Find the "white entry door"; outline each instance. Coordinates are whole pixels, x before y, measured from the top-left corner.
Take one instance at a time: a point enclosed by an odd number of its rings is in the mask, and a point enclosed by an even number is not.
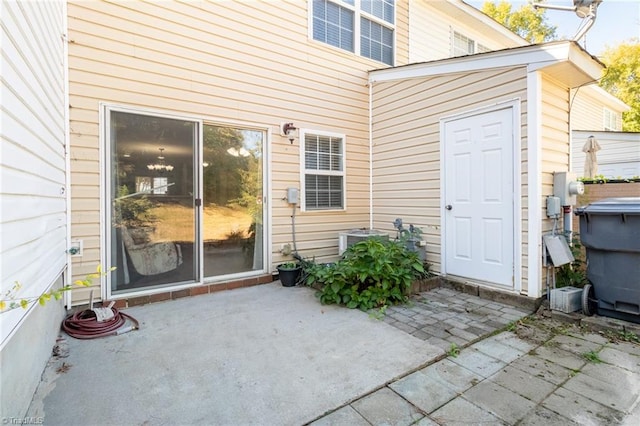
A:
[[[514,153],[513,108],[501,109],[449,120],[443,122],[444,174],[445,179],[443,183],[444,247],[445,273],[510,288],[514,286]]]

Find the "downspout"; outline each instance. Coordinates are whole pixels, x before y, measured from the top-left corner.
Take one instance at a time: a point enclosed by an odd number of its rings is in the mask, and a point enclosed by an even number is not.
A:
[[[368,85],[369,89],[369,122],[368,126],[369,140],[369,229],[373,229],[373,164],[373,156],[372,151],[373,147],[372,128],[373,130],[372,121],[372,108],[373,84],[370,80]]]
[[[572,131],[572,114],[571,114],[573,102],[579,91],[582,86],[578,86],[575,90],[575,92],[572,97],[571,92],[571,88],[569,88],[568,95],[569,110],[568,115],[569,148],[568,171],[572,173],[573,169],[572,165],[573,159],[573,145],[574,143]],[[564,228],[564,234],[567,239],[569,246],[573,246],[573,222],[572,205],[569,210],[564,212],[563,222]]]
[[[67,2],[62,2],[63,24],[63,32],[62,36],[63,48],[63,64],[64,110],[64,132],[65,154],[65,185],[66,205],[65,209],[66,217],[66,247],[69,248],[71,243],[71,168],[70,149],[70,111],[69,88],[68,40],[68,25]],[[69,285],[73,282],[72,275],[72,260],[70,254],[67,249],[67,264],[63,284],[65,286]],[[71,309],[72,297],[71,292],[65,291],[63,300],[66,310]]]

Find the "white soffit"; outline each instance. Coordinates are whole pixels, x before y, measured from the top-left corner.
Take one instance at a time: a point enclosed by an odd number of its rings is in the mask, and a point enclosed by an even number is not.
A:
[[[577,43],[570,41],[562,41],[500,50],[491,52],[407,65],[370,71],[369,76],[370,83],[428,77],[432,76],[455,73],[462,73],[490,69],[526,66],[530,72],[537,71],[543,71],[552,77],[566,84],[570,87],[576,87],[597,80],[601,75],[604,65],[581,48]]]

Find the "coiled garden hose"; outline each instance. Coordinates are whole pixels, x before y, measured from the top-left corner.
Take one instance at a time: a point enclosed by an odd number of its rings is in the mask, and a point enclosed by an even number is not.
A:
[[[139,328],[139,323],[136,319],[129,315],[121,312],[115,307],[110,307],[113,313],[113,317],[102,321],[98,321],[95,311],[89,309],[80,311],[68,316],[62,323],[62,329],[71,336],[78,339],[89,339],[122,334]],[[132,323],[125,327],[127,319]]]

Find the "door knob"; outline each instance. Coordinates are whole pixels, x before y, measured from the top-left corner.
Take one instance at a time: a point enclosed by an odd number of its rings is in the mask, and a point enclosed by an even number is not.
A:
[[[448,204],[450,205],[447,205],[445,206],[446,210],[452,210],[452,205]]]

